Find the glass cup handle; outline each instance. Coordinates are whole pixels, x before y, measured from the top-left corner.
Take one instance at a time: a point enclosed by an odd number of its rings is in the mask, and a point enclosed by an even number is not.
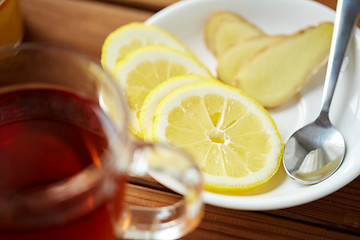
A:
[[[172,205],[161,207],[126,206],[124,212],[124,216],[119,225],[120,226],[117,230],[117,236],[126,239],[178,239],[197,227],[203,216],[203,203],[201,194],[203,189],[201,172],[193,161],[191,157],[184,152],[166,145],[158,144],[154,144],[136,143],[133,156],[134,160],[131,166],[129,175],[145,176],[145,174],[149,174],[155,179],[167,187],[182,195],[182,199]]]

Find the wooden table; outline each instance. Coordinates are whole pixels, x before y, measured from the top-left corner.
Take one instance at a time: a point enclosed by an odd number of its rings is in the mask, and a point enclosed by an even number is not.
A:
[[[334,193],[317,201],[300,206],[285,209],[268,211],[247,211],[233,210],[207,205],[204,219],[197,229],[181,239],[196,240],[258,239],[360,239],[360,176],[345,187]],[[52,43],[74,49],[96,58],[100,58],[101,47],[105,38],[111,31],[124,24],[134,21],[144,21],[161,9],[177,1],[175,0],[107,0],[101,1],[79,0],[20,0],[21,10],[24,16],[26,31],[24,41]],[[135,204],[157,206],[171,202],[179,197],[151,180],[133,178],[129,184],[127,201]],[[336,0],[318,0],[335,10]]]

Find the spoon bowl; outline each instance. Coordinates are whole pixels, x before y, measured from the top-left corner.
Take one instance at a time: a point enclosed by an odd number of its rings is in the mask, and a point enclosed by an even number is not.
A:
[[[345,140],[339,131],[334,127],[326,116],[324,117],[320,117],[313,122],[295,132],[288,140],[284,153],[284,160],[287,160],[285,169],[288,175],[302,183],[307,184],[313,184],[322,181],[328,177],[339,168],[345,154]]]
[[[345,53],[360,9],[360,0],[339,0],[337,6],[333,35],[326,75],[320,114],[316,120],[295,132],[289,139],[285,146],[283,158],[284,167],[288,175],[299,182],[305,184],[312,184],[320,182],[332,175],[340,166],[344,158],[346,148],[345,141],[342,135],[332,124],[329,118],[329,110]]]

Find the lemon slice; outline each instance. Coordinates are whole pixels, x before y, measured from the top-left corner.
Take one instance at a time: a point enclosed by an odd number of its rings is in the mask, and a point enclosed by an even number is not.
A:
[[[276,172],[280,165],[283,149],[283,144],[277,128],[269,113],[259,104],[244,94],[239,90],[224,84],[201,83],[182,87],[174,91],[159,103],[154,121],[153,132],[153,137],[156,141],[165,142],[181,147],[194,156],[204,174],[205,190],[227,194],[234,194],[260,185],[268,181]]]
[[[185,75],[177,76],[170,78],[159,85],[152,90],[146,97],[141,108],[139,118],[140,122],[140,126],[144,140],[148,141],[152,141],[152,132],[153,122],[155,115],[156,108],[160,101],[176,89],[186,85],[204,82],[205,81],[219,81],[215,79],[194,74]]]
[[[145,98],[151,90],[166,80],[171,77],[187,74],[196,74],[208,77],[212,77],[212,76],[208,69],[193,56],[167,47],[159,46],[146,46],[138,49],[131,53],[116,65],[114,73],[114,78],[125,93],[129,110],[130,120],[129,127],[135,135],[142,137],[139,121],[139,112]]]
[[[143,46],[152,45],[161,45],[176,49],[180,51],[191,53],[187,46],[178,39],[173,35],[165,30],[159,27],[152,25],[148,25],[144,23],[140,22],[133,22],[122,26],[117,29],[109,34],[106,38],[102,47],[101,62],[102,66],[108,71],[112,74],[117,61],[118,61],[124,58],[129,53]]]

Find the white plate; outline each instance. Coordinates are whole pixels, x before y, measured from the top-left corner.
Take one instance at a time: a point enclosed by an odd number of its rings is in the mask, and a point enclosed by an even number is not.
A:
[[[318,184],[309,186],[300,185],[287,177],[282,167],[270,182],[252,191],[240,196],[233,196],[217,194],[209,192],[204,192],[204,199],[206,203],[227,208],[250,210],[266,210],[290,207],[310,202],[330,194],[344,186],[360,175],[360,67],[360,32],[357,28],[351,42],[346,56],[343,70],[338,83],[330,113],[330,117],[335,126],[343,133],[347,146],[347,152],[343,163],[338,171],[328,179]],[[183,0],[162,10],[147,20],[147,24],[153,24],[165,28],[187,44],[204,64],[215,74],[216,61],[214,57],[208,50],[203,39],[203,31],[206,20],[213,11],[226,9],[237,12],[269,34],[292,33],[311,25],[315,25],[323,21],[333,21],[335,15],[334,11],[316,2],[304,0]],[[299,96],[293,99],[279,109],[270,112],[278,127],[285,142],[296,129],[315,119],[319,111],[326,66],[324,66],[306,85]]]

